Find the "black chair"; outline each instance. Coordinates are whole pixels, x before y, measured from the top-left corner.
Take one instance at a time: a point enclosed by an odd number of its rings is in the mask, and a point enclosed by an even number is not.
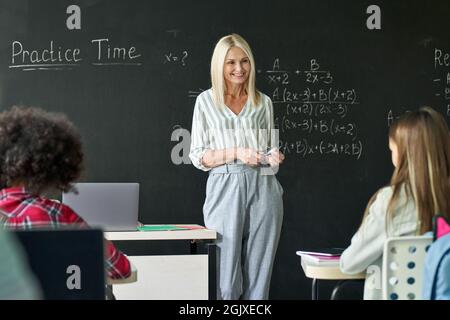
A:
[[[97,229],[69,230],[46,230],[40,229],[28,231],[14,231],[27,254],[30,266],[41,286],[44,298],[51,300],[56,299],[61,300],[72,299],[76,300],[85,299],[105,299],[105,269],[103,232]]]

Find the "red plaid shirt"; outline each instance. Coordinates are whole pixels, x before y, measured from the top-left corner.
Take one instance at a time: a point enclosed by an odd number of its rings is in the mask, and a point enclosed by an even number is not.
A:
[[[23,188],[19,187],[13,188],[5,188],[0,191],[0,208],[6,217],[3,223],[6,229],[32,229],[42,227],[48,227],[56,229],[60,227],[77,225],[79,228],[88,227],[87,223],[69,207],[57,201],[43,198],[29,193]],[[126,256],[117,249],[111,241],[105,240],[106,244],[106,265],[107,273],[110,278],[127,278],[131,273],[130,264]]]

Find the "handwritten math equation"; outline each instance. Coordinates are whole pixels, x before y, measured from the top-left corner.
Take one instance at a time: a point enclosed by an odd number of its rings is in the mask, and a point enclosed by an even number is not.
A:
[[[332,71],[322,67],[322,63],[316,58],[310,59],[304,68],[295,68],[289,69],[282,67],[281,59],[275,58],[269,70],[257,70],[257,74],[263,77],[266,84],[271,88],[270,94],[274,107],[276,128],[280,130],[280,149],[286,154],[298,155],[303,158],[311,158],[336,156],[352,158],[356,160],[360,159],[363,151],[363,142],[358,133],[358,123],[347,119],[353,108],[358,107],[360,103],[358,91],[354,87],[343,88],[336,82],[336,78]]]
[[[445,50],[438,48],[434,48],[434,68],[436,72],[436,76],[432,79],[435,86],[435,96],[441,98],[446,107],[446,113],[449,118],[450,116],[450,51],[446,52]]]

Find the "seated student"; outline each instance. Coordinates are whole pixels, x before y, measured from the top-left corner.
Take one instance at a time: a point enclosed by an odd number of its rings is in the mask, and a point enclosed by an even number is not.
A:
[[[32,229],[41,227],[52,228],[58,228],[68,226],[87,227],[87,223],[69,207],[57,201],[46,198],[43,193],[54,189],[66,192],[72,188],[72,184],[79,176],[82,170],[83,156],[81,140],[74,125],[62,114],[52,113],[36,108],[13,107],[8,111],[0,112],[0,208],[6,215],[5,227],[11,229]],[[111,278],[127,278],[131,273],[130,262],[110,241],[106,241],[106,257],[107,275]]]
[[[38,283],[27,264],[25,254],[13,235],[0,228],[0,300],[19,300],[40,299],[42,296]],[[0,226],[3,222],[5,217],[0,211]]]
[[[387,237],[421,235],[432,229],[432,217],[439,212],[448,217],[450,216],[450,143],[447,124],[441,115],[429,107],[424,107],[416,111],[407,113],[391,125],[389,133],[389,144],[395,169],[389,185],[377,191],[369,202],[361,225],[351,241],[351,245],[343,252],[340,262],[342,272],[350,274],[360,273],[372,266],[366,277],[364,292],[364,299],[381,299],[382,295],[381,287],[382,261],[383,246]]]

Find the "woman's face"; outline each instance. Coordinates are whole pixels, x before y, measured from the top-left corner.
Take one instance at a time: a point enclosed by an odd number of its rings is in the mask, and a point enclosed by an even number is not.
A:
[[[225,58],[224,66],[223,70],[224,76],[225,81],[227,85],[243,85],[247,81],[251,69],[250,62],[248,57],[243,50],[238,47],[231,47],[228,52]]]
[[[391,151],[391,156],[392,162],[395,168],[398,164],[398,148],[396,143],[391,139],[389,139],[389,148]]]

